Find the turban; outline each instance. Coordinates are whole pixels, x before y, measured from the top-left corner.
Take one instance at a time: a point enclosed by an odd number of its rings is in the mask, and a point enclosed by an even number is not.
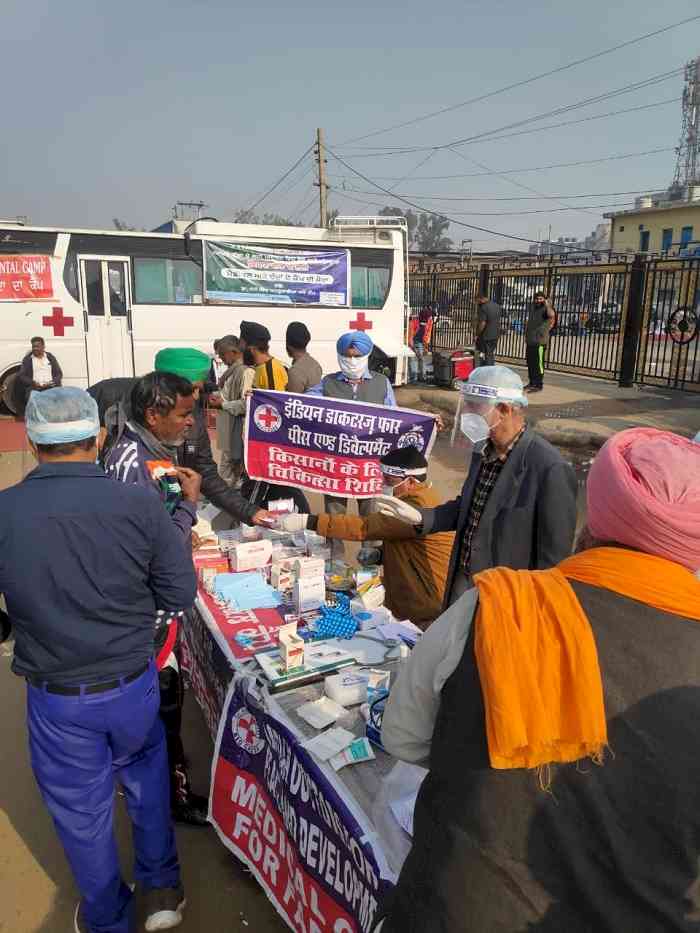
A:
[[[203,381],[207,376],[211,365],[210,357],[199,349],[187,347],[164,348],[155,355],[155,370],[159,372],[166,372],[174,374],[193,382]]]
[[[28,436],[35,444],[45,445],[71,443],[97,436],[100,430],[97,402],[84,390],[76,387],[58,387],[41,392],[31,392],[25,411],[25,423]]]
[[[368,355],[372,352],[374,345],[370,337],[364,332],[358,331],[343,334],[338,340],[336,346],[338,354],[345,355],[349,349],[354,348],[358,350],[362,356]]]
[[[675,434],[646,428],[636,428],[618,433],[605,444],[594,461],[588,477],[588,526],[593,536],[601,541],[614,542],[664,558],[684,566],[694,572],[700,568],[700,446]]]
[[[240,325],[240,338],[248,344],[269,343],[271,336],[269,330],[259,323],[253,322],[242,321]]]
[[[289,346],[296,349],[305,349],[310,341],[311,337],[310,333],[306,325],[302,322],[291,322],[288,326],[286,332],[286,341]]]

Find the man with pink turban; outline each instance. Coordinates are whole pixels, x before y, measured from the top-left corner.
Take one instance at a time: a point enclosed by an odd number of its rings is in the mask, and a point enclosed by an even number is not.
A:
[[[487,570],[475,576],[475,584],[430,627],[412,653],[391,692],[381,723],[383,744],[395,757],[430,768],[418,794],[413,821],[413,845],[392,895],[380,908],[381,933],[568,931],[579,933],[700,931],[700,579],[695,575],[700,565],[700,445],[670,433],[643,428],[618,433],[601,450],[589,473],[588,520],[576,554],[552,569],[539,571]]]

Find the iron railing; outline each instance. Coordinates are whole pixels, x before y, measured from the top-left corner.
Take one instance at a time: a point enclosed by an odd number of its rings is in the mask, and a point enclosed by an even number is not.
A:
[[[461,349],[475,345],[476,295],[482,291],[502,307],[502,331],[496,354],[503,361],[521,364],[525,361],[525,329],[529,307],[536,291],[543,290],[552,300],[558,318],[547,353],[546,365],[549,369],[584,374],[630,384],[635,381],[700,392],[700,341],[697,322],[700,317],[700,257],[667,259],[637,256],[634,262],[552,263],[536,266],[483,266],[459,271],[415,273],[411,280],[410,298],[413,310],[431,303],[434,309],[433,350]]]

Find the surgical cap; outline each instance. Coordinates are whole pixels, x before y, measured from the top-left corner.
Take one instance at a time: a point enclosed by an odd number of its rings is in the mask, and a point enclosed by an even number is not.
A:
[[[44,445],[71,443],[99,435],[100,428],[97,402],[84,390],[76,387],[58,387],[41,392],[35,391],[30,394],[25,413],[25,423],[28,436],[34,444]]]
[[[349,349],[355,348],[364,356],[368,355],[372,352],[374,345],[372,340],[365,332],[359,331],[342,334],[338,340],[336,346],[338,354],[345,355]]]
[[[502,401],[527,407],[528,401],[524,393],[522,380],[514,371],[507,367],[500,365],[478,367],[473,370],[467,381],[460,384],[460,391],[466,400],[477,399],[491,403],[495,405]]]
[[[678,435],[649,428],[634,428],[617,433],[601,448],[590,470],[587,485],[587,523],[592,535],[600,541],[617,543],[679,563],[694,572],[700,568],[700,446]]]
[[[695,435],[694,440],[694,442],[698,444],[700,444],[700,431]]]
[[[161,372],[168,372],[194,382],[202,381],[207,377],[211,364],[210,356],[198,349],[189,347],[162,348],[155,356],[155,370]]]
[[[411,445],[403,448],[397,448],[380,458],[380,469],[385,475],[396,476],[414,476],[426,473],[428,465],[427,459],[415,446]]]

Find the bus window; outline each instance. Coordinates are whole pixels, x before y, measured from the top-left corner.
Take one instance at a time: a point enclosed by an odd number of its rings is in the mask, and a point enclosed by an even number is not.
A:
[[[110,301],[110,316],[126,316],[127,312],[124,271],[125,267],[124,262],[108,262],[108,278]]]
[[[56,233],[18,228],[20,229],[0,229],[0,253],[19,254],[54,255],[57,238]]]
[[[102,284],[102,277],[101,262],[98,260],[86,260],[84,264],[85,272],[85,279],[88,314],[96,316],[104,316],[104,300]]]
[[[383,308],[387,297],[391,281],[392,263],[393,254],[388,250],[373,250],[352,248],[352,273],[351,277],[352,297],[352,306],[357,308],[378,309]]]
[[[144,258],[134,258],[134,303],[151,304],[202,303],[202,272],[200,266],[188,259]]]

